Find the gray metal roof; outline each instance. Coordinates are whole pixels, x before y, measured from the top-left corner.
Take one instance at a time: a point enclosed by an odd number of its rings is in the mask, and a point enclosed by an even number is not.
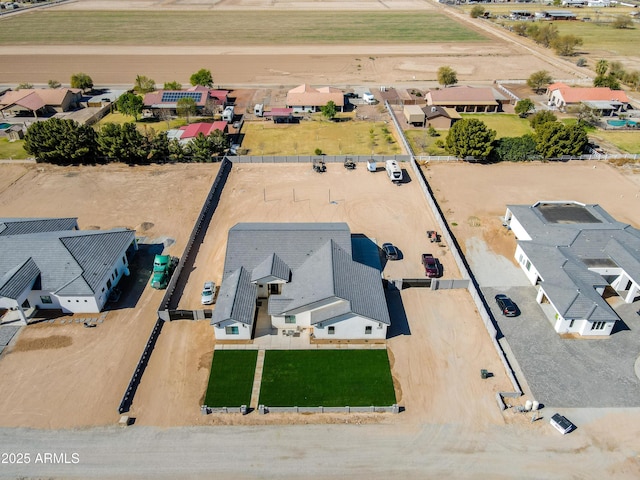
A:
[[[73,230],[78,229],[77,218],[0,218],[0,236],[19,235],[34,233],[60,231]]]
[[[353,313],[389,325],[390,321],[379,270],[353,261],[350,254],[340,247],[335,241],[331,240],[322,247],[299,268],[293,271],[291,282],[284,285],[280,296],[271,295],[269,305],[269,313],[280,315],[320,307],[312,319],[312,324],[348,313]],[[340,300],[348,302],[347,308]],[[289,298],[288,302],[281,301]]]
[[[251,273],[246,269],[243,266],[225,277],[221,284],[215,308],[212,315],[211,325],[215,325],[224,321],[229,320],[245,324],[251,326],[253,325],[257,291],[257,286],[251,282]]]
[[[351,242],[349,226],[345,223],[240,223],[229,229],[224,271],[225,275],[243,267],[252,271],[270,255],[275,254],[293,270],[299,267],[316,251],[329,240],[333,240],[351,255]]]
[[[3,276],[31,257],[40,271],[41,289],[65,295],[93,295],[101,282],[119,259],[120,255],[135,239],[135,231],[120,229],[105,231],[79,231],[75,230],[0,236],[0,275]]]
[[[256,282],[262,279],[271,277],[286,281],[289,281],[291,274],[291,270],[287,264],[274,253],[272,253],[252,271],[251,282]]]
[[[609,286],[608,281],[590,268],[620,268],[636,283],[640,284],[640,230],[617,221],[598,205],[586,205],[573,202],[539,202],[533,206],[509,205],[509,209],[531,237],[531,241],[519,239],[518,244],[541,275],[541,286],[552,304],[565,319],[586,319],[592,321],[614,321],[619,318],[615,312],[595,289]],[[541,213],[541,205],[543,210],[549,207],[546,213]]]
[[[25,290],[29,289],[40,274],[40,271],[32,258],[29,258],[21,264],[8,271],[0,280],[0,297],[10,298],[16,300]]]

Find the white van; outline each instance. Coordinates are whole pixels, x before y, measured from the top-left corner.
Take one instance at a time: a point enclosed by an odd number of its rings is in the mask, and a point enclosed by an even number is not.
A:
[[[557,413],[551,417],[550,422],[551,425],[564,435],[570,432],[576,428],[574,424],[565,417]]]
[[[376,100],[374,96],[371,92],[367,91],[363,93],[362,96],[363,99],[366,104],[372,104],[376,103]]]
[[[395,183],[400,183],[403,179],[403,174],[401,169],[396,160],[387,160],[385,163],[385,169],[391,181]]]

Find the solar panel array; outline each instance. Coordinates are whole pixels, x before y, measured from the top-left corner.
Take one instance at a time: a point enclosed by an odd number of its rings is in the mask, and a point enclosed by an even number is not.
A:
[[[163,93],[161,98],[161,102],[176,102],[180,99],[185,98],[192,98],[196,103],[200,101],[202,96],[203,92],[198,92],[176,91],[168,91]]]

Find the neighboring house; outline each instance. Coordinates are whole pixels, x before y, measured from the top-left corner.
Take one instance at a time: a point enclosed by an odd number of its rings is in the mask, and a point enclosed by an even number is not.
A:
[[[423,108],[426,120],[426,126],[438,129],[449,129],[456,121],[461,119],[461,117],[455,109],[436,106],[428,106]]]
[[[485,87],[455,86],[447,88],[429,91],[426,95],[427,106],[439,106],[453,109],[459,112],[475,113],[480,112],[495,112],[502,111],[502,105],[511,101],[493,88]]]
[[[549,100],[549,104],[561,109],[571,106],[576,106],[583,103],[604,114],[612,115],[615,112],[624,112],[630,108],[630,102],[625,92],[621,90],[613,90],[607,87],[571,87],[561,83],[555,83],[547,86],[547,96]]]
[[[548,10],[550,11],[544,11],[540,12],[540,18],[543,20],[547,20],[551,21],[556,20],[577,20],[577,14],[562,10],[557,11],[553,10],[554,11]]]
[[[171,115],[176,115],[177,101],[183,98],[191,98],[194,100],[198,113],[202,113],[208,110],[211,111],[218,105],[225,105],[228,101],[228,91],[224,90],[216,90],[210,89],[204,86],[195,86],[185,90],[159,90],[155,92],[145,94],[143,101],[143,117],[158,117],[164,111]]]
[[[258,299],[270,316],[272,327],[280,331],[308,329],[311,333],[311,338],[344,340],[365,339],[385,340],[390,320],[382,283],[380,270],[355,261],[352,255],[352,240],[350,231],[346,223],[239,223],[229,230],[223,278],[211,322],[217,339],[248,340],[252,337]]]
[[[531,205],[508,205],[505,216],[505,222],[515,234],[517,241],[515,257],[532,285],[537,286],[538,291],[536,299],[539,304],[549,304],[553,311],[552,323],[557,333],[576,333],[584,336],[597,335],[610,335],[615,323],[619,317],[603,297],[618,294],[627,304],[637,300],[640,295],[640,230],[617,221],[598,205],[575,202],[560,202],[546,201]]]
[[[227,133],[228,129],[228,123],[225,121],[218,121],[210,123],[195,123],[175,129],[169,130],[166,135],[170,139],[177,139],[181,144],[185,144],[196,138],[201,132],[205,137],[210,135],[217,130]]]
[[[59,309],[68,313],[88,313],[101,311],[108,299],[111,292],[123,276],[129,274],[128,259],[137,248],[134,230],[116,229],[105,231],[79,231],[76,218],[0,218],[0,309],[18,310],[22,322],[27,323],[25,311],[32,308],[43,309]]]
[[[294,122],[293,112],[293,108],[273,108],[269,111],[265,111],[263,114],[263,117],[272,119],[274,123],[290,123]]]
[[[417,105],[404,105],[403,112],[404,116],[407,123],[414,126],[418,126],[422,127],[425,126],[425,113],[421,107]]]
[[[303,84],[287,92],[286,102],[286,106],[292,108],[294,113],[301,113],[306,112],[308,113],[317,112],[331,100],[335,103],[337,111],[341,112],[344,107],[344,93],[340,89],[329,87],[314,88],[306,84]]]
[[[78,108],[82,97],[81,89],[60,88],[58,89],[24,89],[6,92],[0,99],[0,111],[3,117],[7,114],[12,115],[23,115],[28,114],[36,117],[51,114],[64,112]]]

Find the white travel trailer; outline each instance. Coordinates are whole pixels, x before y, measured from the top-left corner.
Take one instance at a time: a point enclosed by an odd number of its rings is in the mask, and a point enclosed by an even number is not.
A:
[[[392,182],[396,183],[400,183],[403,179],[403,174],[401,169],[396,160],[387,160],[385,163],[385,168],[388,175]]]

